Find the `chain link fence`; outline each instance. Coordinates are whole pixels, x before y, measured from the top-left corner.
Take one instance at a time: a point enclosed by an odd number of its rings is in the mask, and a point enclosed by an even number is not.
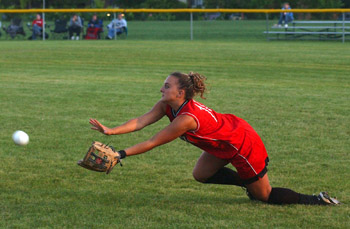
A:
[[[289,27],[278,28],[280,15],[285,12],[281,10],[207,9],[174,9],[170,10],[154,9],[136,9],[132,10],[116,9],[34,9],[30,10],[0,10],[0,19],[1,31],[0,40],[25,40],[33,38],[33,27],[32,23],[38,13],[45,19],[45,26],[38,39],[53,40],[66,40],[71,39],[69,22],[73,14],[77,14],[81,18],[82,27],[79,33],[79,40],[90,39],[102,40],[107,39],[111,29],[115,30],[111,40],[158,40],[230,40],[299,39],[317,39],[321,40],[331,38],[349,40],[350,14],[350,9],[332,9],[288,10],[294,13],[294,21],[315,21],[326,22],[323,24],[309,25],[300,25],[289,23]],[[89,22],[95,14],[102,25],[98,35],[94,37],[89,33]],[[127,31],[118,31],[115,26],[109,26],[112,21],[118,18],[119,13],[127,22]],[[329,36],[316,36],[320,33],[335,32]],[[337,23],[324,24],[328,21]]]

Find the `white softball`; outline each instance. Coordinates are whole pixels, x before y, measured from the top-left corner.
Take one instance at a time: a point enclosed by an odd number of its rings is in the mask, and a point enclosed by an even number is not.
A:
[[[16,144],[22,146],[27,145],[29,142],[29,138],[28,134],[23,131],[19,130],[18,130],[13,133],[12,138],[15,143]]]

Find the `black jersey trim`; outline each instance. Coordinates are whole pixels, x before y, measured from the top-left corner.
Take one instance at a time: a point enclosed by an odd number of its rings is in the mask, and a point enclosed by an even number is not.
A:
[[[177,116],[181,110],[188,102],[188,100],[186,100],[179,108],[176,112],[172,107],[171,110],[172,114],[174,118],[177,117]]]

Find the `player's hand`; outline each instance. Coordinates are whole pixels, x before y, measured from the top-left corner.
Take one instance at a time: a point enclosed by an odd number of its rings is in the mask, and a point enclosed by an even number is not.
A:
[[[104,134],[108,135],[110,134],[109,131],[110,129],[107,127],[103,125],[98,121],[95,119],[90,119],[89,122],[92,126],[91,128],[92,130],[96,130]]]

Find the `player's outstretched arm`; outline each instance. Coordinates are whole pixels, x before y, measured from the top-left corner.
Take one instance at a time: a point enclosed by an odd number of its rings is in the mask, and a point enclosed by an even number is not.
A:
[[[114,135],[123,134],[131,132],[140,130],[146,126],[158,121],[159,120],[165,115],[166,106],[167,105],[162,102],[159,101],[150,111],[143,115],[137,118],[132,119],[121,125],[113,128],[109,128],[105,126],[95,119],[90,119],[89,123],[92,125],[91,129],[96,130],[104,134],[109,135]]]
[[[197,124],[195,120],[190,116],[185,115],[181,115],[176,118],[165,128],[148,140],[135,145],[129,148],[125,149],[126,155],[126,156],[130,156],[140,154],[150,150],[156,147],[172,141],[177,138],[184,134],[185,132],[194,130],[197,128]]]

